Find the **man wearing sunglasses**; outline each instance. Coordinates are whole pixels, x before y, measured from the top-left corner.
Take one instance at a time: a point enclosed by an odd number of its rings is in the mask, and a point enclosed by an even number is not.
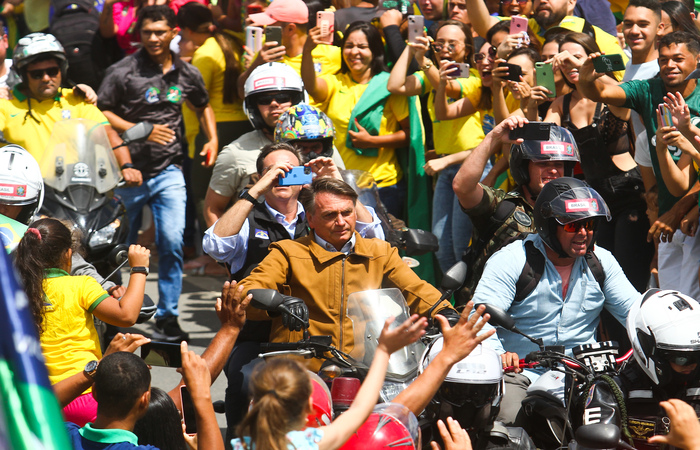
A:
[[[608,208],[601,196],[583,181],[569,177],[561,177],[546,184],[537,197],[534,209],[534,221],[536,233],[506,246],[490,258],[487,263],[473,298],[475,304],[491,304],[504,310],[514,318],[517,329],[536,339],[541,338],[545,346],[556,345],[563,346],[568,353],[577,345],[594,343],[601,312],[605,309],[624,325],[631,307],[640,295],[625,276],[618,263],[609,251],[594,245],[598,221],[611,219]],[[541,371],[526,369],[522,373],[511,373],[506,375],[507,390],[501,406],[500,419],[506,423],[521,426],[525,418],[520,406],[528,386],[541,375]],[[525,337],[499,328],[497,334],[484,341],[501,355],[504,366],[514,366],[519,371],[519,357],[540,349]]]
[[[153,339],[175,342],[187,340],[188,336],[178,325],[178,303],[182,288],[183,248],[186,196],[185,183],[181,165],[184,153],[181,144],[185,139],[181,130],[183,106],[191,108],[202,122],[208,141],[203,147],[202,155],[207,155],[206,166],[213,165],[218,153],[218,141],[214,113],[209,103],[209,97],[201,75],[195,67],[181,60],[168,49],[172,40],[177,34],[175,13],[167,5],[152,5],[140,9],[136,27],[144,47],[110,67],[100,87],[98,105],[115,129],[122,132],[140,121],[148,121],[155,126],[147,141],[130,145],[131,163],[122,165],[122,170],[136,169],[143,175],[143,185],[116,189],[124,202],[131,225],[129,239],[132,243],[137,240],[143,206],[148,205],[152,211],[156,229],[156,244],[159,256],[158,273],[159,300]]]
[[[245,85],[244,110],[255,130],[247,133],[224,147],[216,162],[205,199],[205,218],[209,228],[224,214],[232,199],[238,198],[243,190],[259,180],[256,166],[256,162],[262,148],[273,143],[273,134],[279,117],[291,107],[307,100],[302,81],[298,74],[289,66],[283,63],[271,62],[257,67],[246,81]],[[345,166],[337,150],[333,148],[332,158],[337,167],[345,170]]]
[[[41,33],[33,33],[20,39],[13,53],[13,71],[20,76],[20,83],[14,86],[11,100],[0,100],[0,130],[8,142],[22,146],[40,163],[52,132],[54,124],[60,120],[81,118],[104,124],[111,143],[115,146],[122,141],[109,124],[104,114],[94,105],[86,101],[84,92],[78,88],[66,89],[61,86],[69,83],[66,78],[68,64],[63,47],[53,35]],[[114,151],[119,163],[130,162],[127,147]],[[129,182],[140,182],[139,174],[126,172],[123,177]]]

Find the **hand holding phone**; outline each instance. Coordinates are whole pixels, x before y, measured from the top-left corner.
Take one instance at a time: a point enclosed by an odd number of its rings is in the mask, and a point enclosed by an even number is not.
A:
[[[672,127],[674,126],[670,109],[666,104],[663,103],[659,105],[659,110],[661,118],[661,127]]]
[[[468,78],[470,75],[470,68],[469,64],[463,63],[453,63],[448,66],[448,69],[451,69],[452,71],[448,73],[448,77],[453,78]]]
[[[265,41],[268,42],[273,42],[271,41],[277,42],[278,45],[282,45],[282,30],[280,26],[266,26],[264,31],[265,33]]]
[[[329,11],[318,11],[317,14],[317,25],[320,29],[323,37],[323,41],[327,44],[333,44],[334,26],[334,13]]]
[[[195,409],[191,394],[185,385],[181,385],[180,388],[181,408],[183,419],[185,426],[185,434],[195,434],[197,433]]]
[[[181,352],[179,343],[162,342],[152,341],[141,346],[141,357],[145,363],[152,366],[156,366],[178,368],[182,366]]]
[[[289,186],[310,184],[312,181],[312,172],[310,167],[300,166],[294,167],[284,175],[279,175],[279,186]]]
[[[536,67],[536,80],[537,86],[542,86],[548,89],[551,92],[546,96],[549,98],[556,98],[556,86],[553,73],[552,64],[550,63],[537,62],[535,65]]]
[[[424,17],[422,16],[408,15],[408,43],[416,43],[416,37],[424,35]]]
[[[247,26],[246,29],[246,45],[254,54],[260,51],[262,47],[263,43],[262,39],[263,35],[263,29],[259,27],[253,26]]]
[[[550,131],[552,123],[546,122],[529,122],[520,127],[510,130],[509,135],[509,139],[513,141],[521,138],[527,141],[527,140],[548,141],[550,138]]]
[[[519,34],[523,32],[527,32],[528,24],[528,19],[524,17],[516,16],[512,16],[510,23],[510,29],[509,34],[513,35],[515,34]]]
[[[522,75],[522,68],[516,65],[504,62],[498,63],[498,67],[508,67],[508,75],[504,79],[512,81],[519,82]]]
[[[609,55],[601,55],[593,59],[593,65],[596,72],[601,73],[605,73],[617,71],[625,70],[625,67],[622,56],[621,54],[613,54]]]

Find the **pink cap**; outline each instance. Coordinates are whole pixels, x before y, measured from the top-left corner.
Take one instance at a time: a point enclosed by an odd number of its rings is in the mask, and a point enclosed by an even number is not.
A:
[[[250,15],[249,17],[255,26],[265,26],[270,25],[276,22],[280,22],[302,24],[308,23],[308,6],[301,0],[274,0],[264,12]]]

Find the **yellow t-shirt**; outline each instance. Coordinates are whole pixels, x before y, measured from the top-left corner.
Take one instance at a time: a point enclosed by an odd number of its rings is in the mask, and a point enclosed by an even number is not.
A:
[[[16,88],[13,91],[13,100],[0,99],[0,129],[4,134],[5,139],[10,143],[19,145],[26,149],[40,164],[55,123],[62,120],[82,118],[106,125],[110,125],[103,113],[94,105],[86,102],[73,95],[72,89],[61,89],[55,99],[49,99],[42,101],[31,98],[31,118],[28,114],[29,110],[26,96]]]
[[[441,121],[436,120],[434,102],[435,91],[423,72],[418,72],[414,74],[422,84],[422,95],[429,91],[428,110],[433,126],[433,142],[437,154],[450,154],[475,148],[484,138],[484,134],[480,116],[478,112],[469,116],[461,117],[453,120]],[[477,70],[471,69],[469,78],[456,78],[461,90],[460,98],[468,98],[472,105],[477,107],[481,99],[481,81]],[[457,100],[448,97],[448,103],[452,103]]]
[[[192,63],[201,73],[207,90],[209,94],[209,102],[215,113],[216,122],[232,122],[248,120],[243,109],[241,99],[235,99],[233,103],[224,103],[223,99],[224,85],[224,75],[226,68],[226,61],[223,52],[214,37],[209,37],[195,52],[192,59]],[[194,141],[200,129],[199,121],[195,112],[184,103],[182,107],[187,140],[189,145],[189,157],[194,159],[195,148]],[[235,55],[238,60],[240,55]]]
[[[98,335],[94,326],[92,311],[109,295],[94,278],[87,276],[71,276],[61,269],[48,269],[42,286],[46,295],[43,331],[40,337],[42,349],[49,375],[50,382],[54,384],[83,370],[88,361],[101,359],[102,355]]]
[[[337,73],[340,70],[342,57],[340,48],[332,45],[327,45],[321,44],[312,50],[312,55],[314,64],[314,68],[317,76],[329,75]],[[302,52],[298,56],[292,57],[284,56],[282,62],[291,67],[300,77],[301,75]]]
[[[340,154],[347,169],[362,170],[371,173],[379,187],[392,186],[401,180],[402,174],[394,148],[379,148],[377,157],[362,156],[346,147],[347,132],[352,109],[358,103],[368,84],[359,84],[354,82],[349,74],[339,73],[334,75],[322,76],[328,86],[328,98],[320,104],[320,108],[326,113],[333,122],[336,131],[334,143]],[[391,134],[400,130],[399,121],[406,119],[409,114],[408,101],[407,97],[398,95],[390,95],[386,102],[380,128],[380,135]]]

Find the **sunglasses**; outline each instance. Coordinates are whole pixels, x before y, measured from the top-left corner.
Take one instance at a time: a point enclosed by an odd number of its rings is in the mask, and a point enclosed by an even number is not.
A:
[[[30,70],[26,73],[33,79],[38,80],[43,79],[44,75],[48,74],[49,77],[53,78],[58,75],[60,71],[59,67],[49,67],[51,68]]]
[[[257,102],[260,105],[266,106],[271,104],[274,100],[279,104],[291,102],[292,98],[290,94],[276,93],[277,94],[262,95],[258,97]]]
[[[488,50],[488,54],[480,53],[478,53],[474,55],[474,59],[477,63],[481,62],[488,57],[489,58],[493,60],[494,60],[497,54],[497,50],[496,47],[491,46]]]
[[[582,227],[588,232],[595,230],[596,220],[592,219],[585,220],[568,223],[563,226],[564,231],[568,233],[577,233]]]
[[[682,352],[661,352],[660,356],[667,361],[675,364],[679,366],[686,366],[690,365],[697,364],[699,359],[697,353],[693,353],[685,354]]]
[[[506,6],[512,4],[513,1],[517,1],[517,2],[521,7],[525,5],[530,1],[528,0],[501,0],[500,2],[501,4]]]

